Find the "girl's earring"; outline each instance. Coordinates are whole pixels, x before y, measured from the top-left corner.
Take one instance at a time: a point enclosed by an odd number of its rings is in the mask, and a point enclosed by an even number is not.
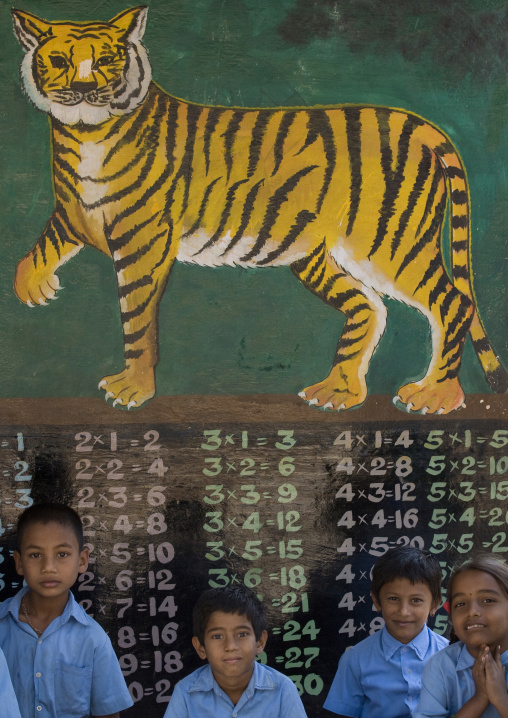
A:
[[[435,611],[431,611],[430,614],[431,617],[434,617],[435,615]]]

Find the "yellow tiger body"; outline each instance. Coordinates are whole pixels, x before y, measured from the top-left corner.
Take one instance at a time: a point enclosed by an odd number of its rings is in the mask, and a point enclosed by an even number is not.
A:
[[[425,378],[401,388],[397,394],[408,410],[443,413],[460,407],[465,399],[458,378],[463,344],[469,330],[486,375],[496,390],[506,390],[506,376],[488,342],[478,316],[470,280],[469,197],[465,172],[458,154],[445,134],[427,121],[403,110],[368,105],[300,108],[231,108],[200,105],[173,97],[150,81],[148,60],[141,42],[147,8],[134,8],[105,23],[50,23],[20,11],[13,11],[16,32],[27,53],[22,69],[25,91],[36,105],[51,115],[55,209],[35,247],[18,265],[14,289],[21,300],[34,306],[56,296],[59,283],[55,270],[87,244],[111,256],[116,270],[125,348],[125,370],[100,381],[107,397],[124,406],[139,406],[155,394],[158,306],[175,260],[213,266],[271,267],[288,265],[306,287],[347,316],[330,376],[301,392],[310,403],[331,409],[346,409],[362,403],[367,395],[365,375],[386,324],[385,295],[415,307],[428,319],[432,336],[432,357]],[[442,257],[441,236],[448,198],[451,210],[453,278],[449,280]]]

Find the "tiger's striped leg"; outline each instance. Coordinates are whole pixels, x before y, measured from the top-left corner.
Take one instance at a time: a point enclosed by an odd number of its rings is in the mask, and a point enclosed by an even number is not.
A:
[[[63,212],[55,211],[49,219],[44,230],[33,248],[18,263],[16,270],[14,282],[14,289],[16,294],[21,301],[31,307],[38,305],[45,305],[47,300],[55,299],[60,283],[56,270],[82,249],[84,244],[79,240]]]
[[[451,285],[442,266],[431,281],[433,288],[430,301],[431,309],[435,304],[437,311],[429,310],[425,311],[431,327],[432,343],[432,357],[426,375],[419,381],[410,383],[400,388],[397,394],[398,398],[405,404],[408,411],[445,414],[459,408],[463,405],[465,397],[458,377],[463,346],[473,318],[474,310],[471,300]],[[424,298],[429,304],[429,294]],[[414,298],[418,300],[418,290]]]
[[[331,410],[349,409],[362,403],[367,397],[366,376],[371,358],[385,329],[387,310],[378,294],[340,269],[332,257],[328,254],[325,241],[308,256],[291,265],[291,269],[307,288],[331,306],[343,312],[347,317],[338,345],[332,369],[327,378],[320,382],[305,388],[300,395],[312,404]]]
[[[140,249],[138,240],[132,250],[120,248],[122,238],[110,243],[117,275],[124,343],[125,366],[123,370],[117,374],[104,377],[98,386],[106,391],[106,399],[112,398],[114,405],[119,404],[128,408],[140,406],[155,395],[155,367],[158,361],[158,307],[168,280],[175,257],[175,251],[171,242],[171,230],[157,223],[158,233],[150,239],[146,239]],[[124,237],[129,237],[132,233],[126,232]]]

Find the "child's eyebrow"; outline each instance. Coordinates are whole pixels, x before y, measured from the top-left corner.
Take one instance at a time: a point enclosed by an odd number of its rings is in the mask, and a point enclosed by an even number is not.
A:
[[[45,548],[36,544],[29,544],[24,547],[24,550],[31,550]],[[73,547],[71,543],[62,543],[53,548],[57,549],[55,550],[59,550],[62,548],[71,548]]]
[[[500,592],[495,589],[479,589],[477,594],[486,594],[501,595]],[[468,595],[467,592],[461,591],[463,592],[459,592],[452,594],[452,600],[458,597]]]
[[[217,626],[219,627],[215,627],[207,628],[206,632],[208,633],[213,632],[219,631],[223,631],[227,630],[223,627]],[[235,626],[233,630],[240,630],[238,629],[247,630],[253,630],[251,626],[242,624],[241,625]]]

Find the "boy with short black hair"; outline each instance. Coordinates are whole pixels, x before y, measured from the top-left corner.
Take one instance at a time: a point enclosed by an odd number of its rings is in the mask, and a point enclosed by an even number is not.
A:
[[[257,662],[256,658],[264,649],[267,639],[267,621],[264,607],[254,594],[244,587],[228,587],[223,589],[211,589],[202,594],[196,604],[193,614],[193,645],[200,658],[208,660],[208,664],[196,670],[176,685],[164,718],[262,718],[307,718],[296,687],[291,680],[276,670]]]
[[[340,660],[338,669],[324,705],[326,709],[344,718],[410,718],[417,707],[421,689],[421,677],[424,666],[429,657],[448,644],[446,639],[430,630],[426,624],[429,614],[433,616],[441,603],[441,569],[437,560],[429,553],[410,546],[392,548],[380,558],[373,568],[372,574],[371,595],[376,610],[381,611],[385,626],[344,653]]]
[[[33,504],[20,515],[17,530],[17,549],[13,552],[17,573],[23,576],[27,585],[0,606],[0,643],[8,663],[22,718],[77,716],[85,718],[89,716],[119,718],[119,711],[133,705],[110,641],[103,629],[77,604],[69,589],[88,567],[88,550],[83,545],[83,528],[78,514],[71,508],[62,504]]]

